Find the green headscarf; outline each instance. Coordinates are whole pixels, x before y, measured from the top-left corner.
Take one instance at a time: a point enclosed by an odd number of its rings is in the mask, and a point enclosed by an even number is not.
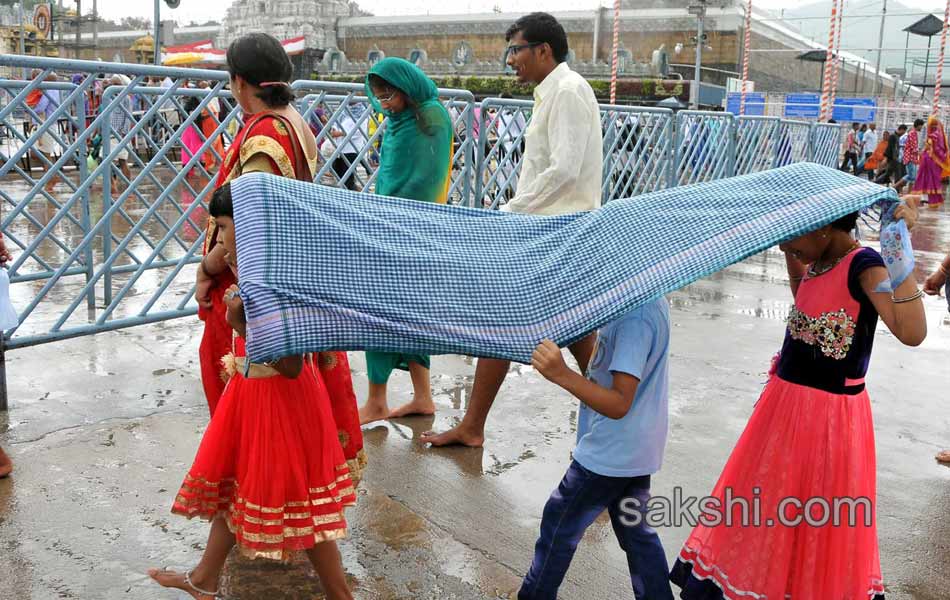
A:
[[[388,118],[380,152],[380,161],[375,190],[377,194],[433,202],[446,202],[452,155],[453,130],[450,116],[439,100],[436,86],[417,65],[400,58],[391,57],[380,60],[370,69],[366,79],[366,91],[375,112],[385,114]],[[369,75],[376,75],[406,95],[409,100],[409,107],[395,114],[383,110],[370,85]]]

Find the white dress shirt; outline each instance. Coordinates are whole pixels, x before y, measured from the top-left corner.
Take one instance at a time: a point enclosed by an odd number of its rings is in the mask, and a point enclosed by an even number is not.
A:
[[[561,63],[534,89],[535,104],[525,135],[525,155],[516,195],[503,209],[512,212],[548,215],[594,210],[601,205],[602,159],[602,137],[599,107],[592,88],[584,78],[571,70],[566,63]]]

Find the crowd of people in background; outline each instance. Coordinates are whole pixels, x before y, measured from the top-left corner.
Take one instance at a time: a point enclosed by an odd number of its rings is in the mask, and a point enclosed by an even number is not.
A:
[[[875,123],[866,124],[852,123],[845,137],[842,153],[843,157],[840,170],[863,176],[879,184],[893,187],[900,193],[911,193],[921,196],[923,202],[934,208],[939,207],[944,201],[945,182],[950,176],[950,147],[943,124],[935,115],[925,120],[918,118],[911,124],[899,124],[894,131],[884,131],[879,135]]]

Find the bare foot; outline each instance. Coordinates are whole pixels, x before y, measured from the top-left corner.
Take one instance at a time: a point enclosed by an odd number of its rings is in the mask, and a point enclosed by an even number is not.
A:
[[[950,464],[950,450],[946,450],[938,453],[935,458],[939,462],[945,464]]]
[[[162,586],[168,588],[178,589],[184,591],[197,600],[215,600],[215,594],[204,594],[200,592],[193,586],[201,584],[194,583],[190,585],[186,582],[184,573],[160,569],[152,569],[148,570],[148,576]]]
[[[413,400],[393,410],[389,414],[389,418],[398,418],[412,416],[430,416],[435,414],[436,408],[430,396],[423,399],[416,399],[414,396]]]
[[[388,407],[386,405],[378,406],[370,405],[368,402],[367,404],[359,408],[360,425],[364,425],[375,421],[388,419],[390,415]]]
[[[435,447],[459,445],[471,447],[482,447],[484,442],[484,433],[471,431],[460,425],[442,433],[438,433],[431,431],[423,433],[420,438],[421,442],[430,444]]]

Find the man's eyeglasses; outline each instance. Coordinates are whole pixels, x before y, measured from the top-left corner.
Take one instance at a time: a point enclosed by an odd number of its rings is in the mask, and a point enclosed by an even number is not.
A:
[[[545,43],[543,42],[536,42],[534,43],[530,43],[518,45],[511,45],[506,48],[505,56],[506,58],[514,54],[518,53],[522,50],[539,46]]]

